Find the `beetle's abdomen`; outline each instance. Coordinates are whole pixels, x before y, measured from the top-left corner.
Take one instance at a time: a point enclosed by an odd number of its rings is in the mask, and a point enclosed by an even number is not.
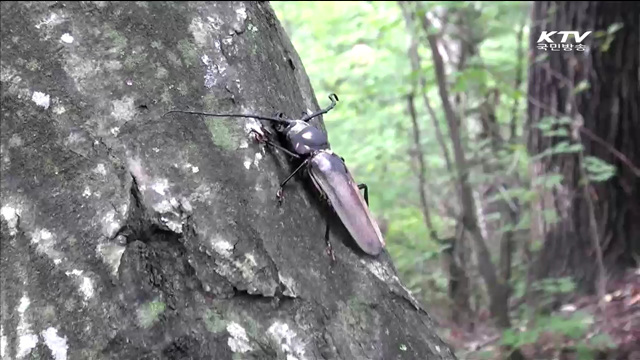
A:
[[[384,246],[384,240],[378,227],[369,210],[363,197],[354,180],[341,159],[330,151],[321,151],[310,160],[310,173],[315,183],[328,198],[333,208],[347,229],[361,249],[372,255],[378,255]]]

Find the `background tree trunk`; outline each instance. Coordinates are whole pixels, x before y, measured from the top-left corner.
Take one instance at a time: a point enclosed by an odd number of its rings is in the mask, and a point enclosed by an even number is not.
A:
[[[362,255],[333,217],[335,263],[324,253],[325,214],[302,178],[287,184],[284,204],[278,208],[275,195],[279,182],[293,170],[288,157],[248,141],[247,131],[255,122],[171,115],[163,118],[162,113],[174,108],[273,115],[280,110],[291,116],[319,108],[302,64],[267,2],[147,3],[140,2],[118,3],[2,2],[2,156],[1,301],[3,358],[34,357],[76,359],[454,359],[454,355],[435,333],[434,324],[400,282],[386,252],[377,259]]]
[[[636,2],[556,2],[543,1],[534,3],[533,19],[534,23],[530,33],[531,59],[546,53],[537,49],[537,41],[542,31],[565,30],[584,32],[593,31],[583,43],[589,47],[589,51],[546,51],[547,58],[532,64],[529,75],[529,97],[528,112],[529,148],[532,154],[538,154],[567,139],[546,137],[535,126],[546,116],[569,116],[574,122],[582,118],[583,123],[579,133],[584,149],[584,155],[597,157],[615,166],[616,176],[603,183],[591,183],[591,196],[595,206],[595,218],[607,276],[615,276],[628,266],[634,265],[640,249],[640,201],[640,178],[629,163],[640,165],[640,148],[637,143],[640,138],[640,72],[640,5]],[[545,240],[540,254],[535,278],[563,276],[574,276],[584,290],[593,290],[597,276],[595,262],[596,258],[589,222],[589,211],[582,187],[577,153],[555,155],[543,158],[534,164],[534,176],[539,177],[552,173],[560,174],[564,177],[560,185],[548,190],[538,189],[539,196],[532,228],[535,239]],[[571,90],[585,80],[591,88],[573,96]],[[553,210],[560,219],[555,223],[544,218],[543,211]],[[621,29],[609,36],[599,36],[598,32],[606,32],[615,24],[622,25]],[[612,148],[625,155],[628,161],[622,161]],[[556,43],[560,42],[561,36],[556,36]]]

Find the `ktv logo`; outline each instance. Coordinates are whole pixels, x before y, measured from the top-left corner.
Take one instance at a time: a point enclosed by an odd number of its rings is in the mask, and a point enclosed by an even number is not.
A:
[[[537,41],[538,49],[546,51],[549,49],[552,51],[560,51],[561,49],[565,51],[572,51],[574,48],[579,51],[584,51],[589,48],[585,45],[581,44],[593,31],[588,31],[582,34],[577,31],[543,31],[540,35]],[[570,37],[571,35],[577,44],[568,43]],[[554,38],[557,39],[561,34],[562,36],[559,43],[554,42]]]

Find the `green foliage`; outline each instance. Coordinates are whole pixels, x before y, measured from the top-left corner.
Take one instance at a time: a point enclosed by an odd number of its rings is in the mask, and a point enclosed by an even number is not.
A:
[[[565,294],[575,291],[576,287],[574,282],[572,278],[568,277],[564,277],[560,278],[556,278],[544,279],[537,282],[533,284],[533,288],[537,290],[541,290],[548,295]]]
[[[428,282],[446,292],[444,273],[437,272],[442,279],[435,280],[433,267],[440,267],[436,261],[442,247],[431,239],[425,225],[418,194],[417,162],[411,152],[414,147],[411,119],[408,114],[406,97],[420,75],[427,81],[427,95],[446,138],[448,133],[436,82],[430,50],[422,35],[418,51],[423,60],[419,75],[413,72],[407,55],[410,37],[402,12],[397,2],[330,2],[275,2],[271,4],[300,55],[317,97],[321,102],[330,91],[338,94],[341,100],[338,106],[324,117],[332,148],[344,158],[357,180],[369,184],[370,206],[376,217],[385,219],[390,226],[386,237],[388,248],[398,269],[413,291],[420,294]],[[491,89],[497,89],[502,95],[497,117],[502,125],[509,123],[513,100],[521,99],[518,111],[524,111],[524,87],[514,90],[517,41],[516,34],[527,17],[527,2],[423,2],[424,9],[430,11],[438,7],[462,11],[476,24],[480,55],[467,58],[468,67],[451,73],[451,94],[472,93],[482,96]],[[429,114],[419,91],[415,97],[422,140],[421,147],[427,167],[425,188],[430,208],[436,208],[443,201],[450,203],[456,191],[452,186],[453,174],[449,173]],[[443,237],[452,235],[454,222],[432,210],[432,219],[436,232]],[[473,172],[471,180],[475,182],[490,182],[492,178],[482,177],[480,172]],[[472,152],[481,153],[480,145],[472,141],[466,144]],[[526,50],[527,36],[526,30],[521,44]],[[518,161],[517,172],[527,167]],[[526,67],[522,66],[521,75],[526,76]]]
[[[536,343],[541,335],[545,333],[549,333],[560,336],[566,337],[575,340],[583,337],[593,322],[593,318],[589,315],[578,311],[566,316],[560,315],[540,316],[536,319],[535,326],[524,331],[517,330],[512,328],[504,331],[502,338],[502,344],[510,346],[514,348],[519,348],[525,345]]]
[[[608,163],[596,157],[590,156],[585,156],[583,164],[590,182],[602,182],[607,180],[614,176],[616,172],[616,168]]]
[[[616,348],[612,338],[606,334],[599,334],[591,337],[586,336],[594,322],[594,318],[590,314],[581,311],[577,311],[567,315],[563,314],[555,314],[536,317],[535,325],[529,328],[515,327],[515,326],[502,332],[501,345],[509,346],[512,349],[517,349],[527,345],[536,344],[541,340],[541,336],[546,335],[546,339],[553,339],[556,346],[565,346],[566,342],[573,342],[573,350],[576,354],[578,360],[591,360],[595,358],[596,351]]]

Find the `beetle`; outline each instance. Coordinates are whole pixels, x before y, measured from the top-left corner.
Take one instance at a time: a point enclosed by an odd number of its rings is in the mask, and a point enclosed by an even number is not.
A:
[[[195,111],[173,110],[166,113],[163,117],[170,113],[181,113],[215,117],[253,118],[274,123],[274,129],[286,141],[286,146],[281,146],[267,136],[270,132],[261,126],[261,131],[252,130],[257,141],[264,143],[282,151],[302,162],[281,184],[276,194],[278,201],[282,202],[284,185],[304,168],[321,196],[335,212],[357,244],[366,253],[373,256],[378,255],[386,245],[378,225],[371,214],[368,205],[368,188],[366,184],[357,184],[347,167],[344,159],[336,154],[331,150],[327,135],[322,131],[309,123],[310,120],[326,113],[335,107],[339,100],[336,94],[330,94],[329,98],[331,102],[329,106],[314,113],[306,115],[299,119],[286,119],[282,113],[274,117],[240,114],[219,114]],[[335,260],[333,252],[329,239],[329,222],[327,222],[325,236],[328,254]],[[359,190],[364,190],[364,196]]]

